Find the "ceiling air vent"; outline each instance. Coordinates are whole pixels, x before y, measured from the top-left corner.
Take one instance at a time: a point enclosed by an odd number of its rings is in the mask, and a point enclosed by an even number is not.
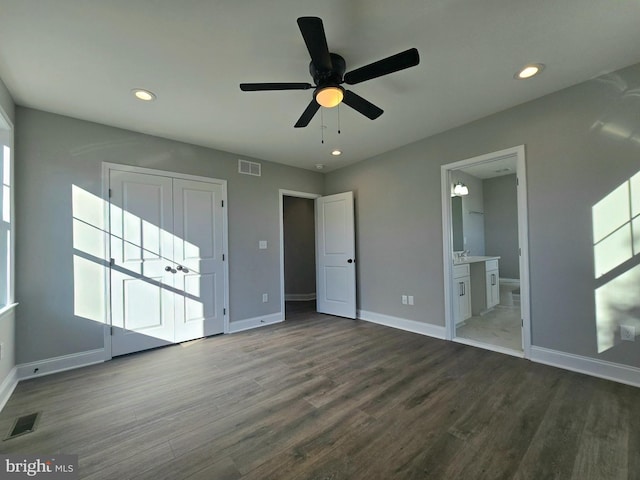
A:
[[[238,173],[243,174],[257,176],[261,176],[261,164],[259,163],[249,161],[240,159],[238,161]]]

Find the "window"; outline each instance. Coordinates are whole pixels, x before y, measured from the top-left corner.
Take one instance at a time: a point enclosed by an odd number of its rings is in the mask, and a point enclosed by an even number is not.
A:
[[[13,264],[14,260],[13,247],[13,227],[12,223],[13,217],[12,164],[12,129],[4,119],[0,111],[0,210],[1,214],[0,223],[0,309],[14,303],[13,292]]]

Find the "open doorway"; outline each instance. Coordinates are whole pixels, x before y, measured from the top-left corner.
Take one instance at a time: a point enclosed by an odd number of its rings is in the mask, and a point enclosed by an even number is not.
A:
[[[302,317],[307,313],[316,311],[316,253],[315,200],[319,195],[281,190],[280,194],[281,232],[281,277],[282,309],[285,321]]]
[[[528,357],[530,343],[526,217],[526,189],[524,151],[522,146],[442,166],[444,246],[447,336],[455,341],[514,355]]]

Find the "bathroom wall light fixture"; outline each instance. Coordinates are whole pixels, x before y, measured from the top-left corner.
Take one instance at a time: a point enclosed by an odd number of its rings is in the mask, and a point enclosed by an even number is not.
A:
[[[454,195],[459,196],[464,196],[469,194],[469,190],[467,186],[461,182],[457,182],[454,186],[453,191]]]

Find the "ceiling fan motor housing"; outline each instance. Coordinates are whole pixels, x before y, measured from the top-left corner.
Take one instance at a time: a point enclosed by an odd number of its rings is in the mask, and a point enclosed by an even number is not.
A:
[[[343,77],[346,71],[346,63],[343,57],[334,53],[330,53],[332,68],[329,70],[318,70],[312,61],[309,66],[309,71],[316,85],[319,89],[328,86],[337,86],[343,83]]]

